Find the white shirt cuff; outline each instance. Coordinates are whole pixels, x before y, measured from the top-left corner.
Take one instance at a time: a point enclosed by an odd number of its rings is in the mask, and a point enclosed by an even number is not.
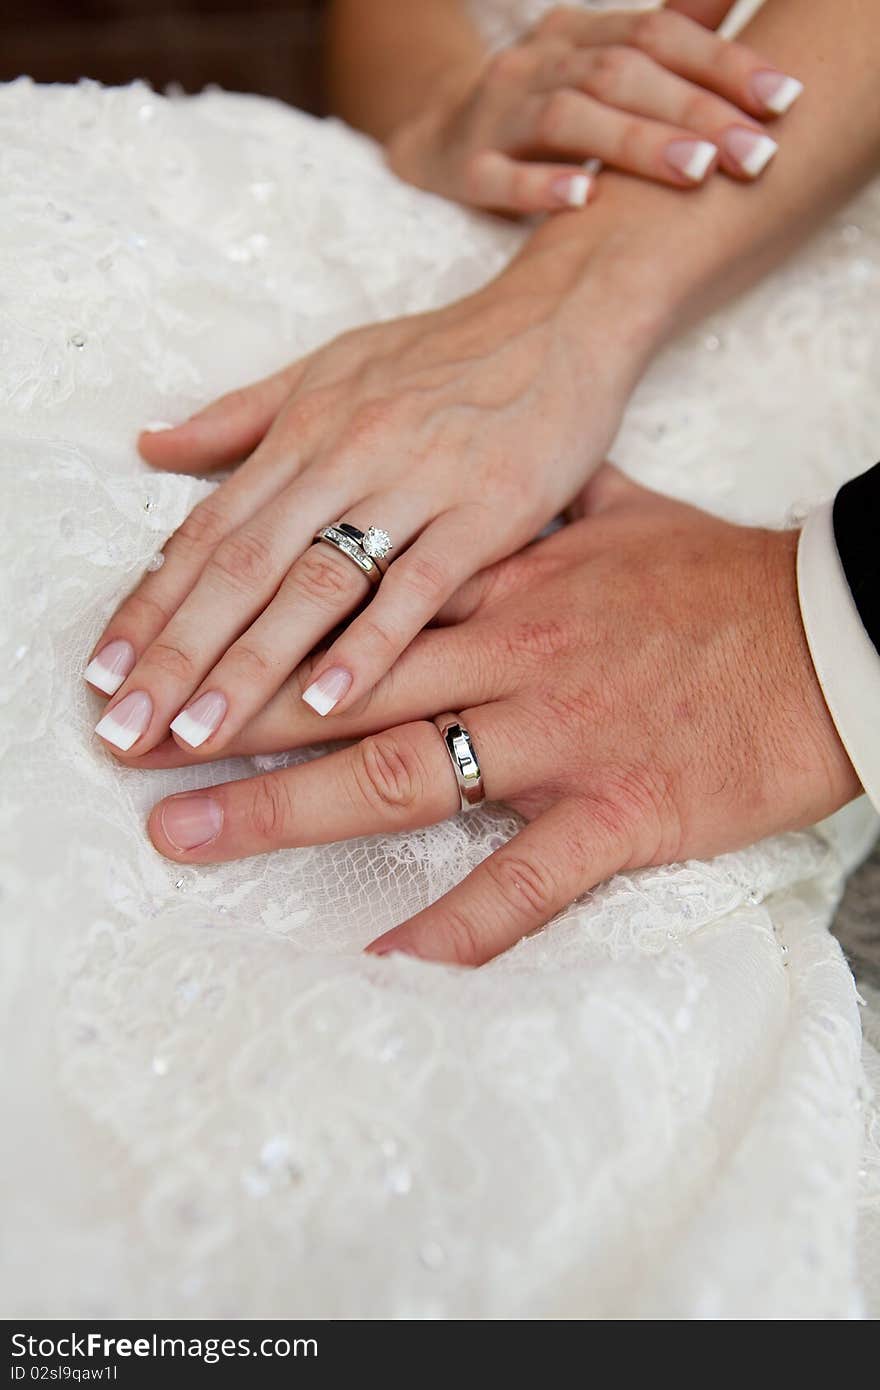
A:
[[[810,652],[823,695],[839,735],[865,791],[880,812],[880,655],[866,632],[853,599],[839,558],[833,530],[831,501],[809,516],[799,537],[797,574],[800,608]]]

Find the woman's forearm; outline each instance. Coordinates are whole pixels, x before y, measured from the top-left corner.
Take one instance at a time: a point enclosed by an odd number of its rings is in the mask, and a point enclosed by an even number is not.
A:
[[[428,91],[441,90],[449,83],[465,83],[483,62],[484,49],[479,35],[467,16],[463,0],[333,0],[327,22],[327,86],[332,110],[353,125],[382,140],[423,105]]]
[[[585,209],[551,218],[534,235],[522,256],[547,265],[555,256],[571,270],[579,265],[589,286],[589,302],[594,305],[597,279],[604,278],[611,303],[622,302],[652,339],[647,357],[673,332],[748,286],[779,261],[867,179],[880,161],[880,11],[875,0],[841,0],[833,5],[824,0],[771,0],[741,36],[780,71],[795,74],[804,82],[805,92],[779,127],[780,152],[761,184],[751,187],[718,177],[698,191],[683,193],[614,173],[602,174],[599,197]]]

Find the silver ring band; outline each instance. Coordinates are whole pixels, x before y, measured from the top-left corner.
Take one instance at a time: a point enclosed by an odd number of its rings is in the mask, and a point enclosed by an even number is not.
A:
[[[359,542],[336,525],[329,525],[318,531],[313,539],[315,543],[323,542],[332,546],[354,563],[375,588],[381,581],[382,573],[377,564],[362,548]]]
[[[461,811],[472,809],[482,803],[485,798],[482,776],[478,758],[471,736],[456,714],[448,713],[434,717],[433,721],[440,733],[449,756],[457,782]]]

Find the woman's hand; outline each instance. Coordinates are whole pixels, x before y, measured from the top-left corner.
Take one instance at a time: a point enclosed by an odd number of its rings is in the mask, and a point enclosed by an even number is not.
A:
[[[717,165],[735,178],[753,179],[761,173],[778,147],[755,118],[766,119],[785,111],[801,90],[799,82],[773,69],[745,45],[726,41],[686,16],[666,11],[588,13],[579,8],[563,7],[551,11],[523,41],[499,53],[475,73],[460,74],[418,115],[402,124],[387,141],[390,166],[405,180],[466,204],[514,213],[529,213],[585,204],[591,184],[582,163],[592,159],[646,178],[682,188],[698,186]]]
[[[142,755],[172,731],[179,739],[217,755],[271,697],[300,661],[369,597],[370,583],[356,565],[326,544],[311,544],[317,529],[337,521],[386,528],[395,544],[390,564],[373,599],[331,646],[306,698],[323,713],[357,704],[467,577],[526,544],[567,504],[605,454],[644,359],[635,314],[604,303],[609,277],[599,276],[593,303],[582,291],[572,311],[566,257],[556,250],[522,257],[490,287],[447,309],[351,332],[273,378],[223,398],[179,428],[142,437],[142,450],[152,464],[177,471],[201,471],[249,455],[246,464],[195,509],[165,548],[164,567],[146,577],[113,617],[86,675],[111,700],[97,732],[115,747]]]
[[[333,737],[364,741],[300,766],[164,800],[150,814],[150,835],[159,852],[180,863],[205,864],[269,851],[424,826],[456,812],[459,797],[447,754],[431,717],[449,710],[459,714],[478,750],[487,797],[506,801],[530,824],[439,901],[372,945],[376,953],[402,950],[429,959],[479,965],[547,921],[572,899],[618,871],[728,851],[778,831],[812,824],[859,793],[859,785],[822,698],[801,625],[795,579],[796,534],[735,526],[636,486],[608,467],[586,489],[586,521],[577,522],[470,581],[444,612],[447,626],[422,633],[370,698],[328,722]],[[230,750],[263,751],[308,743],[330,731],[298,699],[308,673],[300,673]],[[146,760],[153,767],[184,761],[171,743]]]

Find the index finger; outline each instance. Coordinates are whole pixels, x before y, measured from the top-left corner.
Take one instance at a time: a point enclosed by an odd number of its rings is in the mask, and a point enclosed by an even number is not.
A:
[[[195,792],[177,794],[159,802],[150,815],[148,829],[156,850],[179,863],[212,863],[233,860],[278,849],[323,844],[361,836],[420,828],[447,818],[460,809],[457,784],[443,740],[433,722],[419,721],[369,736],[357,744],[297,766]],[[521,790],[522,766],[492,705],[462,713],[479,747],[488,796],[505,798]]]
[[[593,46],[628,44],[639,49],[668,70],[728,99],[742,110],[761,118],[784,114],[804,89],[796,78],[775,69],[745,44],[723,38],[685,15],[667,10],[622,11],[594,14],[573,10],[555,11],[538,27],[541,34],[566,38],[572,43]]]

